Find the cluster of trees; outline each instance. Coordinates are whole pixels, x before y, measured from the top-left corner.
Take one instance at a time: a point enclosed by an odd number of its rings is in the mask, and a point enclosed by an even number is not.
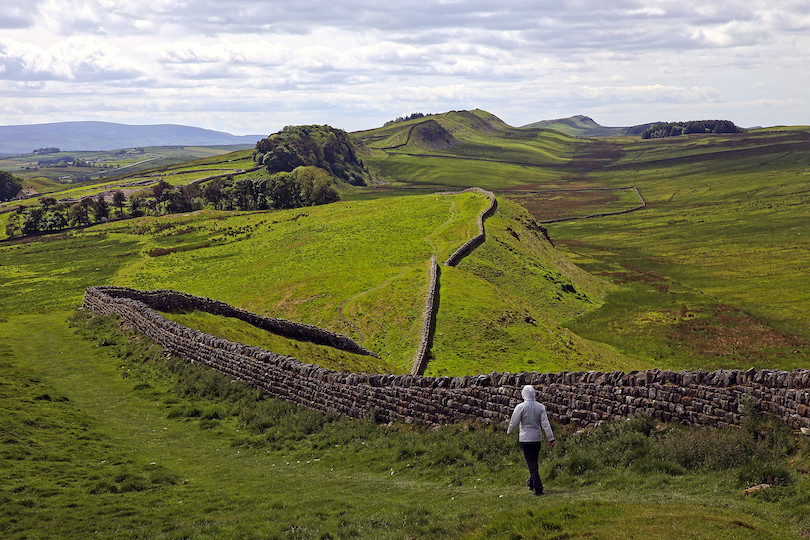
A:
[[[6,171],[0,171],[0,201],[6,201],[12,199],[19,193],[22,188],[21,181]]]
[[[284,209],[327,204],[340,200],[332,178],[325,170],[312,166],[298,167],[291,172],[280,172],[268,178],[246,179],[235,180],[231,177],[223,180],[218,179],[206,183],[202,191],[203,198],[216,209],[225,210],[251,210]]]
[[[74,204],[59,203],[52,197],[40,198],[40,205],[17,210],[8,218],[5,233],[12,238],[62,230],[71,227],[81,227],[103,222],[113,218],[138,217],[148,213],[152,215],[164,215],[199,210],[207,207],[222,210],[252,210],[283,209],[326,204],[338,201],[339,196],[332,177],[325,171],[316,167],[307,166],[297,168],[291,172],[283,172],[264,178],[236,180],[232,177],[212,180],[201,186],[195,184],[175,187],[162,180],[152,187],[132,194],[128,200],[122,191],[115,191],[110,202],[101,194],[94,198],[86,198]]]
[[[109,220],[113,207],[115,214],[118,218],[123,217],[126,198],[123,192],[118,191],[113,194],[111,205],[101,193],[97,198],[86,198],[79,202],[71,204],[59,203],[54,197],[45,197],[41,199],[39,205],[19,209],[11,214],[7,222],[5,232],[11,238],[26,236],[47,232],[53,232],[65,229],[69,227],[80,227]],[[136,203],[134,209],[130,206],[130,216],[134,217],[142,214]]]
[[[417,119],[427,116],[421,112],[417,112],[403,117],[398,117],[394,120],[388,121],[384,123],[384,126],[394,125],[394,124],[403,122],[415,119]]]
[[[269,173],[291,172],[300,166],[313,166],[325,170],[331,175],[352,185],[365,185],[370,176],[368,169],[357,155],[353,142],[346,132],[327,126],[312,125],[308,126],[286,126],[283,130],[257,142],[253,154],[253,160],[258,164],[264,166]]]
[[[641,135],[643,139],[674,137],[677,136],[696,133],[738,133],[745,132],[745,129],[736,126],[733,122],[726,120],[702,120],[700,121],[695,121],[668,123],[666,122],[657,123],[646,129]]]
[[[32,153],[36,155],[39,154],[43,154],[58,153],[61,151],[59,148],[53,147],[48,147],[46,148],[40,148],[33,151]]]

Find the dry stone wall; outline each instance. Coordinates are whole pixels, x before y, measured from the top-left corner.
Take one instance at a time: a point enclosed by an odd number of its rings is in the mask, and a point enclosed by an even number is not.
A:
[[[430,272],[429,285],[423,319],[423,328],[421,334],[420,344],[417,350],[411,372],[412,375],[422,375],[427,365],[429,349],[428,348],[438,306],[437,298],[439,273],[438,262],[436,257],[432,256],[430,260]]]
[[[408,375],[355,374],[331,371],[262,349],[231,342],[168,321],[153,310],[157,304],[161,309],[198,298],[169,291],[144,292],[114,287],[91,287],[86,290],[84,308],[100,314],[116,314],[162,346],[167,352],[213,368],[278,398],[324,412],[361,418],[374,408],[378,418],[384,421],[402,419],[434,424],[479,420],[498,422],[506,420],[520,399],[521,387],[526,384],[535,385],[553,420],[560,423],[583,426],[620,417],[647,414],[664,421],[723,427],[740,424],[749,409],[754,407],[795,427],[810,427],[810,371],[741,370],[687,371],[652,370],[626,373],[621,372],[497,373],[463,377],[423,377]],[[194,309],[210,308],[227,311],[222,303],[207,300],[195,305]]]
[[[477,187],[472,187],[458,193],[473,191],[483,195],[490,199],[490,205],[477,217],[478,234],[469,240],[452,254],[444,263],[444,266],[454,266],[471,251],[480,245],[485,241],[485,234],[483,222],[485,218],[491,214],[497,206],[497,200],[493,192],[486,191]]]

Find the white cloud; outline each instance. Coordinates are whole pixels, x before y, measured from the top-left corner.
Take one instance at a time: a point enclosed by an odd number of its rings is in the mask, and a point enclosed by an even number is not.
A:
[[[328,123],[349,129],[369,128],[402,113],[482,106],[497,114],[502,110],[521,125],[546,116],[609,111],[633,116],[617,125],[646,121],[668,111],[684,120],[703,108],[727,104],[730,118],[735,119],[733,107],[748,107],[738,114],[763,113],[757,124],[776,122],[794,105],[792,116],[810,124],[810,113],[798,106],[810,81],[810,7],[807,0],[778,0],[757,4],[744,0],[720,0],[711,3],[677,0],[579,0],[571,3],[554,0],[418,0],[384,4],[374,0],[284,0],[153,0],[147,3],[118,0],[5,0],[0,18],[0,91],[4,92],[0,124],[43,121],[42,114],[77,111],[76,96],[96,96],[83,114],[191,123],[203,118],[215,129],[242,131],[252,121],[282,126],[286,123]]]
[[[0,39],[0,63],[2,78],[18,80],[70,80],[83,82],[90,81],[125,79],[132,79],[140,75],[138,64],[115,48],[94,38],[70,38],[47,48],[43,48],[30,43],[21,43],[7,39]]]

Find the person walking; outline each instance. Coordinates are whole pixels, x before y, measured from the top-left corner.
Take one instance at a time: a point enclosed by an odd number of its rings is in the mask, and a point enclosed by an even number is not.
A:
[[[529,488],[533,490],[535,495],[543,495],[543,485],[538,472],[538,461],[539,453],[542,442],[542,433],[544,432],[551,448],[555,447],[555,439],[548,419],[546,410],[544,405],[535,400],[535,388],[530,385],[525,385],[522,390],[523,403],[518,404],[512,414],[507,433],[513,433],[515,429],[519,427],[519,441],[522,448],[530,476],[526,483]]]

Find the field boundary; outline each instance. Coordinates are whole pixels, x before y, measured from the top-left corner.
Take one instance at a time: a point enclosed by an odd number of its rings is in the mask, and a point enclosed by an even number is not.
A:
[[[423,320],[423,326],[419,348],[416,353],[411,371],[411,375],[422,375],[426,369],[430,353],[429,348],[436,322],[439,305],[439,288],[440,272],[435,254],[430,261],[430,279]],[[441,195],[450,195],[468,192],[474,192],[486,196],[490,201],[489,206],[479,214],[476,221],[478,229],[478,234],[466,242],[453,253],[443,264],[447,267],[454,266],[473,250],[485,241],[485,234],[483,220],[493,212],[497,206],[497,200],[494,193],[475,187],[460,191],[447,193],[442,191]]]
[[[411,373],[413,375],[422,375],[426,369],[429,353],[429,348],[435,326],[435,319],[438,308],[439,268],[437,259],[434,254],[429,261],[430,267],[430,274],[428,292],[427,292],[420,343],[415,356]]]
[[[490,215],[497,207],[497,199],[493,192],[487,191],[477,187],[473,187],[457,192],[441,193],[447,195],[469,192],[475,192],[490,198],[490,205],[478,216],[477,220],[478,234],[460,247],[444,262],[444,266],[450,267],[455,266],[470,252],[480,245],[485,241],[484,219]]]
[[[614,212],[592,214],[584,216],[538,221],[538,223],[545,224],[569,221],[626,214],[632,212],[642,209],[646,207],[646,202],[643,198],[638,190],[634,185],[629,187],[615,188],[597,188],[575,189],[545,190],[525,192],[526,195],[545,193],[568,193],[583,192],[606,191],[620,191],[633,190],[636,194],[641,204],[630,209]],[[524,192],[520,192],[521,196],[524,195]]]
[[[119,287],[90,287],[85,292],[84,309],[103,315],[116,315],[164,348],[167,353],[213,368],[277,398],[326,413],[362,418],[372,415],[384,422],[399,420],[437,425],[465,421],[504,422],[519,402],[523,384],[538,386],[538,396],[556,422],[581,426],[642,414],[667,422],[720,427],[740,425],[746,417],[758,411],[782,421],[795,428],[810,426],[810,371],[746,370],[689,371],[653,370],[623,372],[497,373],[460,377],[425,377],[409,375],[363,374],[335,372],[260,348],[232,342],[165,320],[154,309],[170,310],[191,299],[199,299],[197,308],[218,310],[226,307],[238,312],[248,313],[215,301],[167,290],[143,291]],[[254,315],[250,319],[259,321],[266,318]]]

